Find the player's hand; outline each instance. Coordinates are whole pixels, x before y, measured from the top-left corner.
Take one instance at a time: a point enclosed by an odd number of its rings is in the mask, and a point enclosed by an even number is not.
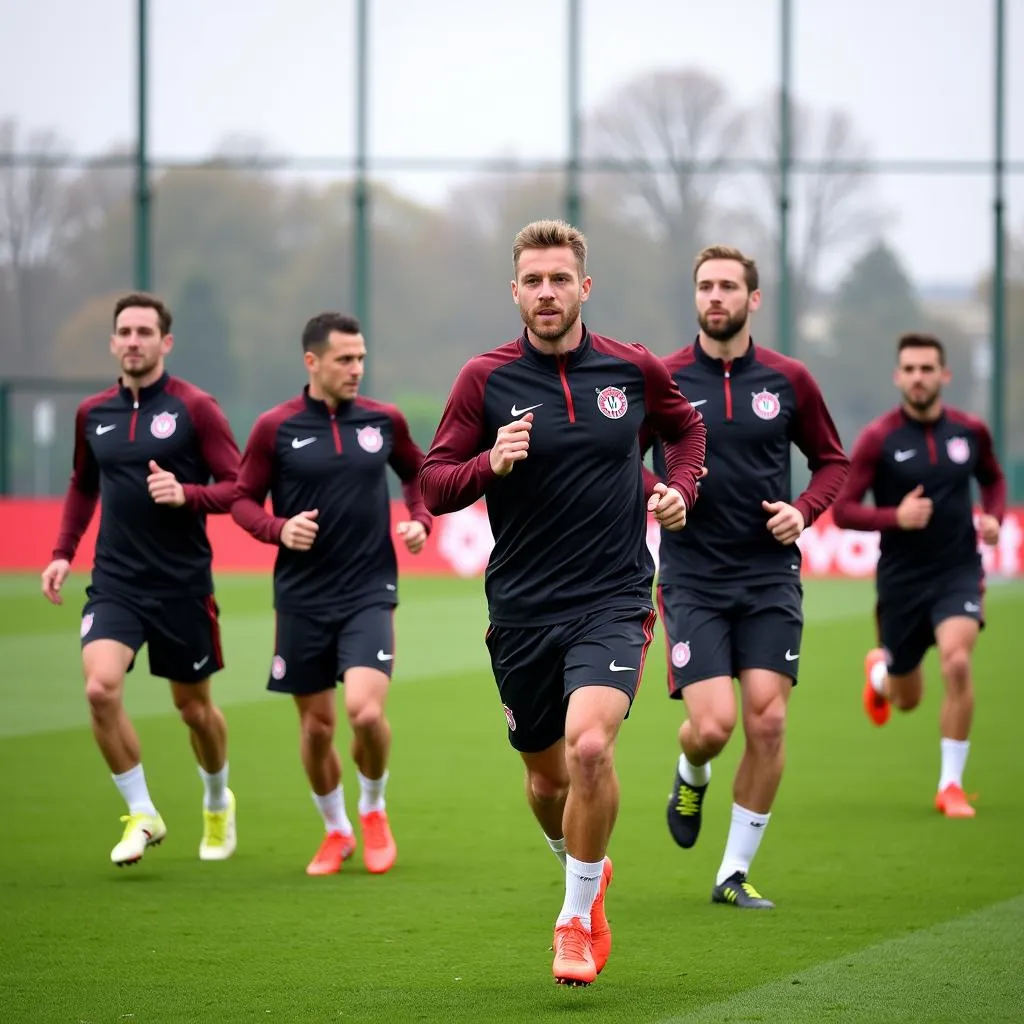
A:
[[[933,504],[932,500],[923,496],[924,492],[923,485],[919,484],[904,497],[897,508],[896,515],[898,526],[904,530],[915,530],[925,528],[930,520],[933,510]]]
[[[495,442],[490,452],[490,466],[495,474],[503,477],[510,473],[515,463],[527,458],[534,415],[531,411],[518,420],[499,428]]]
[[[982,540],[986,545],[993,546],[997,545],[1000,538],[1000,524],[997,518],[989,514],[983,514],[979,517],[978,526],[978,532]]]
[[[60,594],[61,588],[70,570],[70,564],[68,560],[62,559],[54,559],[41,574],[42,592],[49,601],[56,605],[62,604],[63,600]]]
[[[685,503],[679,491],[660,482],[654,485],[654,492],[648,500],[647,509],[664,528],[670,531],[679,531],[685,527],[687,513]]]
[[[182,507],[185,503],[185,494],[182,486],[172,472],[161,469],[153,459],[147,464],[151,474],[147,478],[147,485],[151,499],[157,504],[175,507]]]
[[[396,534],[402,538],[408,551],[412,554],[418,554],[423,548],[427,539],[427,531],[423,524],[417,521],[403,521],[396,524]]]
[[[803,515],[793,506],[785,502],[779,501],[774,502],[762,501],[762,509],[771,515],[766,525],[777,541],[784,545],[789,545],[795,543],[802,533],[806,525]]]
[[[298,551],[306,551],[310,550],[316,538],[320,525],[315,521],[318,514],[318,508],[302,512],[291,518],[284,524],[280,536],[280,543],[288,549]]]

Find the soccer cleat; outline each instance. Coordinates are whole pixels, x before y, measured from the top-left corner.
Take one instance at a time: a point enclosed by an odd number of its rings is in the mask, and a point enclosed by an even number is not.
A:
[[[597,974],[601,973],[607,962],[611,951],[612,941],[611,931],[605,912],[605,894],[613,875],[613,868],[611,859],[605,856],[599,892],[591,907],[591,926],[592,954]]]
[[[954,818],[973,818],[976,813],[975,808],[971,806],[965,793],[961,787],[955,783],[950,783],[935,795],[935,808],[947,817]]]
[[[385,873],[394,865],[397,855],[397,848],[390,829],[386,812],[382,811],[375,811],[359,815],[363,841],[363,858],[367,871],[371,873]]]
[[[694,787],[684,781],[677,768],[674,789],[670,795],[667,811],[668,826],[673,838],[678,845],[684,848],[693,848],[699,835],[702,821],[701,809],[708,785]]]
[[[722,903],[732,905],[742,909],[775,909],[775,903],[761,896],[747,880],[745,872],[737,871],[713,889],[711,899],[712,903]]]
[[[306,873],[313,876],[328,875],[340,872],[344,861],[350,858],[354,852],[356,845],[355,836],[351,833],[343,833],[339,831],[332,831],[327,833],[314,857],[307,866]]]
[[[141,860],[147,847],[157,845],[162,842],[167,833],[164,821],[158,814],[154,816],[142,812],[121,816],[120,820],[126,824],[120,842],[111,850],[111,862],[120,867],[134,864]]]
[[[555,953],[552,970],[556,983],[570,985],[589,985],[596,979],[597,971],[593,956],[591,932],[584,927],[579,917],[574,917],[566,924],[555,928],[553,947]]]
[[[889,719],[891,712],[891,703],[888,697],[877,692],[872,683],[872,672],[875,665],[885,661],[885,655],[881,648],[874,648],[867,653],[864,664],[865,682],[863,693],[863,702],[866,713],[871,721],[877,726],[883,726]]]
[[[236,820],[236,801],[232,790],[226,789],[227,806],[221,811],[203,810],[204,830],[199,850],[200,859],[206,861],[220,861],[228,859],[236,849],[237,843]]]

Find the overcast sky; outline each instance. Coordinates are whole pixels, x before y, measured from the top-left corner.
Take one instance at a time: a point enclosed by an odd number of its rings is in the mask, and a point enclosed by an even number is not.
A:
[[[154,157],[204,157],[229,134],[258,136],[275,152],[311,157],[350,155],[354,145],[354,0],[151,0],[151,146]],[[439,158],[508,155],[557,158],[566,152],[565,71],[566,8],[561,0],[371,0],[371,148],[373,155]],[[993,139],[992,0],[794,0],[794,87],[799,99],[819,108],[848,110],[875,157],[885,159],[987,159]],[[134,0],[0,0],[0,117],[14,116],[24,129],[55,128],[79,153],[96,153],[134,137]],[[725,79],[738,103],[751,103],[771,91],[779,71],[776,0],[731,0],[726,4],[680,0],[583,0],[583,105],[596,106],[629,80],[649,70],[697,65]],[[983,176],[914,174],[877,176],[872,189],[890,216],[887,234],[919,283],[971,282],[991,264],[991,178]],[[1024,163],[1024,2],[1007,0],[1008,156]],[[454,179],[450,173],[387,174],[396,185],[421,200],[442,198]],[[1024,174],[1009,177],[1010,224],[1024,230]]]

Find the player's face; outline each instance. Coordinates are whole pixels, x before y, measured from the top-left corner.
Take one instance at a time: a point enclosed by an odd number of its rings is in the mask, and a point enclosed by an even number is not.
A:
[[[323,353],[307,352],[305,358],[311,377],[328,400],[334,403],[353,400],[357,396],[365,368],[366,346],[362,334],[346,334],[333,330],[328,337]]]
[[[714,259],[703,263],[697,272],[695,301],[698,320],[701,329],[706,336],[720,342],[727,342],[740,332],[746,324],[750,313],[759,307],[761,294],[759,290],[749,292],[745,281],[743,265],[736,260]]]
[[[944,385],[948,384],[951,379],[951,372],[942,364],[938,351],[933,347],[904,348],[899,354],[897,367],[894,376],[894,381],[909,406],[919,412],[927,412],[939,399]]]
[[[163,357],[169,352],[173,344],[173,335],[161,333],[158,314],[155,309],[142,307],[128,307],[118,315],[111,339],[111,352],[118,361],[123,377],[139,380],[162,372]]]
[[[521,252],[516,279],[511,284],[514,301],[518,304],[522,321],[533,335],[549,343],[558,343],[580,319],[582,303],[588,298],[591,286],[591,277],[584,277],[581,282],[575,255],[569,246],[545,249],[528,249]]]

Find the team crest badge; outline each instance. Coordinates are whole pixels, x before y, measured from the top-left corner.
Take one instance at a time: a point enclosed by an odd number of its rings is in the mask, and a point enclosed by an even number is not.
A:
[[[597,392],[597,404],[600,412],[606,417],[612,419],[618,419],[625,415],[628,409],[628,401],[624,390],[616,387],[607,387]]]
[[[956,464],[965,464],[969,460],[971,452],[968,441],[962,437],[954,437],[948,439],[946,443],[947,454],[950,461]]]
[[[384,442],[383,436],[379,427],[367,426],[357,430],[356,434],[357,440],[361,448],[369,453],[377,453],[382,449]]]
[[[502,706],[507,722],[509,730],[514,732],[516,728],[516,722],[512,710],[507,705],[503,704]]]
[[[752,393],[752,409],[759,418],[766,421],[775,419],[781,411],[781,403],[778,396],[767,391],[767,389],[757,393]]]
[[[271,672],[273,679],[278,680],[283,679],[286,673],[286,665],[285,660],[278,655],[275,655],[272,661]]]
[[[678,642],[672,647],[671,654],[672,665],[677,668],[683,668],[688,664],[691,658],[691,652],[689,642]]]
[[[83,638],[89,633],[92,627],[94,619],[94,614],[91,612],[82,617],[80,628],[80,636]]]
[[[176,415],[165,411],[154,416],[150,427],[152,435],[159,439],[165,439],[173,435],[176,429]]]

